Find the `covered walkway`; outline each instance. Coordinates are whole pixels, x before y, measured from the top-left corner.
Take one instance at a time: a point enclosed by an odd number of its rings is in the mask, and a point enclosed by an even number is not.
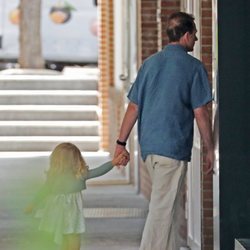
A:
[[[84,193],[86,225],[87,231],[83,240],[83,245],[81,249],[88,250],[134,250],[138,249],[148,207],[148,202],[141,196],[136,194],[134,187],[130,185],[98,185],[90,184],[88,188]],[[44,165],[47,161],[46,157],[24,157],[0,158],[0,249],[10,250],[50,249],[50,247],[42,241],[37,237],[31,217],[23,214],[23,209],[32,196],[40,186],[43,180]]]

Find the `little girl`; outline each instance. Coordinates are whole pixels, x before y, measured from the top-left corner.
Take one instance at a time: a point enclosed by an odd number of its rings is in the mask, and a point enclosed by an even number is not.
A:
[[[62,245],[62,250],[80,250],[81,234],[85,231],[85,227],[83,211],[83,203],[81,191],[86,188],[86,180],[103,175],[112,169],[116,165],[121,165],[122,161],[127,157],[125,153],[122,153],[112,160],[94,169],[89,170],[83,158],[79,149],[74,145],[70,143],[60,143],[53,151],[50,157],[50,167],[47,173],[47,180],[32,202],[25,210],[26,213],[30,213],[39,207],[41,207],[42,202],[44,207],[36,212],[36,217],[40,218],[39,230],[51,233],[53,236],[55,243]]]

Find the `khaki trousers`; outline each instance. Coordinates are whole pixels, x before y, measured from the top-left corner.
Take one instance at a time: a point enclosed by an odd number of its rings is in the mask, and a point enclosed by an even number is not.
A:
[[[152,190],[148,216],[145,225],[141,242],[140,250],[178,250],[184,242],[181,242],[179,230],[180,224],[183,217],[183,211],[179,215],[180,207],[181,191],[184,183],[187,167],[187,162],[175,160],[173,159],[157,155],[149,155],[146,159],[146,163],[152,182]]]

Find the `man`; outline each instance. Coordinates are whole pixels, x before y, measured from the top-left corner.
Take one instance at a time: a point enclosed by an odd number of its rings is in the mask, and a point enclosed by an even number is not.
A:
[[[127,139],[134,124],[138,119],[138,134],[142,157],[148,169],[152,182],[152,190],[148,216],[145,225],[141,243],[140,250],[178,250],[181,244],[178,237],[178,229],[174,219],[177,215],[177,199],[180,195],[180,191],[186,175],[187,162],[191,160],[191,152],[193,141],[193,123],[195,117],[206,149],[206,171],[211,173],[214,157],[212,136],[208,110],[206,105],[212,100],[211,91],[205,68],[201,62],[187,53],[193,50],[194,45],[197,40],[196,33],[197,32],[193,16],[182,12],[172,13],[169,18],[167,26],[167,34],[170,42],[163,50],[145,60],[141,67],[128,95],[130,101],[123,120],[116,148],[116,155],[125,149]]]

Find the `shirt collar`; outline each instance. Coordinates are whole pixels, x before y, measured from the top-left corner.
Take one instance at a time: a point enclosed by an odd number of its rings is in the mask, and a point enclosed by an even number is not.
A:
[[[183,51],[187,53],[187,52],[186,48],[179,44],[169,44],[164,47],[164,51]]]

